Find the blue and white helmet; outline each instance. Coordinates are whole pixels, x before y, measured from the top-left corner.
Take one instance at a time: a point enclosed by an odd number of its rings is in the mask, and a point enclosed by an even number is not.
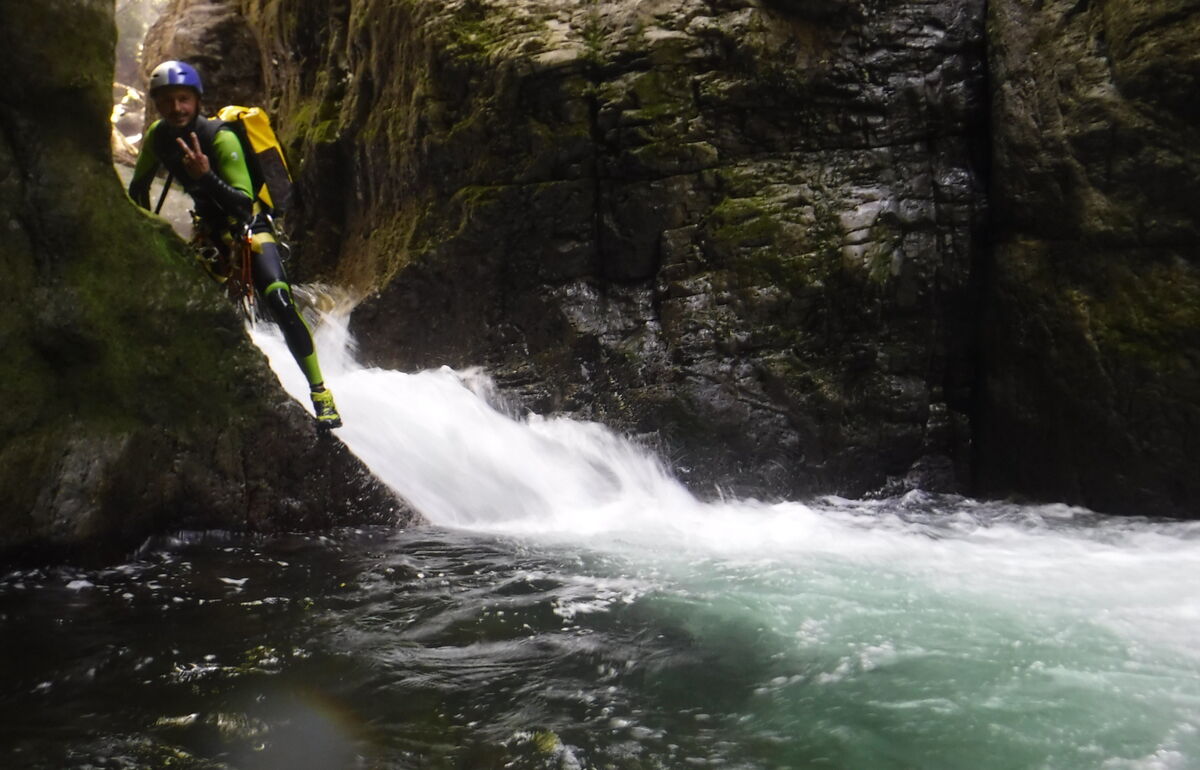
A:
[[[184,86],[193,88],[199,96],[203,94],[202,82],[198,73],[193,67],[186,63],[179,61],[171,60],[159,64],[151,74],[149,84],[149,92],[152,97],[157,89],[169,86]]]

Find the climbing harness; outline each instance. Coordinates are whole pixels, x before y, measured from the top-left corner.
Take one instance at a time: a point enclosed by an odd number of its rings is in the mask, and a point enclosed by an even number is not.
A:
[[[252,220],[242,226],[241,231],[231,237],[230,241],[225,247],[213,242],[212,234],[196,220],[192,245],[196,259],[211,278],[223,286],[229,298],[249,323],[254,324],[258,318],[257,295],[253,281],[253,237]]]

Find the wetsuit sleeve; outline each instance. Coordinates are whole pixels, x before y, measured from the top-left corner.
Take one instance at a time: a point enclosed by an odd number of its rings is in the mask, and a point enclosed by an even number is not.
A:
[[[160,122],[156,121],[147,131],[144,137],[129,187],[129,195],[136,204],[148,210],[151,210],[150,197],[151,184],[159,166],[159,161],[154,150],[154,132]]]
[[[197,181],[199,187],[216,202],[225,213],[242,221],[248,220],[252,212],[253,196],[251,179],[239,139],[232,131],[222,130],[217,132],[213,140],[213,157],[210,157],[211,170]]]

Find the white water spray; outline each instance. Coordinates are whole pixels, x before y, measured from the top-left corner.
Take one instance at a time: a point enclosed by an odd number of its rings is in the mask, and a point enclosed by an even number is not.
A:
[[[362,367],[354,362],[345,318],[327,317],[315,334],[324,375],[336,398],[345,425],[335,433],[385,483],[434,524],[496,532],[567,532],[586,534],[622,529],[649,510],[677,511],[697,505],[691,495],[672,479],[652,456],[599,425],[533,415],[515,420],[485,399],[491,382],[478,371],[455,372],[447,368],[410,374]],[[274,327],[261,325],[252,333],[288,392],[308,408],[307,385]]]
[[[1089,551],[1190,551],[1200,523],[1139,527],[1112,520],[1095,528],[1074,527],[1069,541],[1061,541],[1068,522],[1092,518],[1087,511],[1059,505],[1017,507],[959,499],[953,511],[937,510],[921,516],[923,496],[915,493],[905,501],[851,501],[828,497],[811,503],[764,504],[756,501],[701,502],[676,481],[652,453],[597,424],[531,415],[515,419],[496,405],[490,380],[478,370],[454,371],[448,368],[411,373],[361,367],[354,359],[355,348],[347,330],[348,310],[324,313],[315,335],[323,370],[346,424],[335,433],[385,483],[436,525],[494,532],[593,536],[601,534],[671,536],[671,543],[727,553],[780,553],[836,551],[853,558],[893,557],[900,541],[917,541],[929,557],[957,560],[983,550],[1051,562]],[[306,384],[274,326],[262,324],[250,333],[289,393],[311,411]]]
[[[434,524],[477,531],[562,539],[586,539],[593,547],[610,538],[628,546],[647,545],[680,553],[762,554],[831,549],[863,555],[889,548],[899,529],[878,526],[882,521],[832,501],[821,512],[801,503],[768,505],[753,501],[701,503],[672,476],[652,453],[597,424],[536,415],[514,418],[488,398],[495,391],[489,379],[478,370],[454,371],[448,368],[409,373],[362,367],[355,362],[345,314],[325,316],[315,335],[323,370],[345,423],[335,434],[387,485]],[[289,393],[308,408],[307,386],[274,326],[264,325],[251,332]],[[847,526],[856,534],[846,538]]]

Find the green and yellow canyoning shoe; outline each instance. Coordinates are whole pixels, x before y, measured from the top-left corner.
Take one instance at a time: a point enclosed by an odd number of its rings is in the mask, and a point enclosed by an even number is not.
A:
[[[332,394],[328,389],[318,391],[311,391],[311,396],[318,428],[327,429],[342,427],[342,421],[335,405]]]

